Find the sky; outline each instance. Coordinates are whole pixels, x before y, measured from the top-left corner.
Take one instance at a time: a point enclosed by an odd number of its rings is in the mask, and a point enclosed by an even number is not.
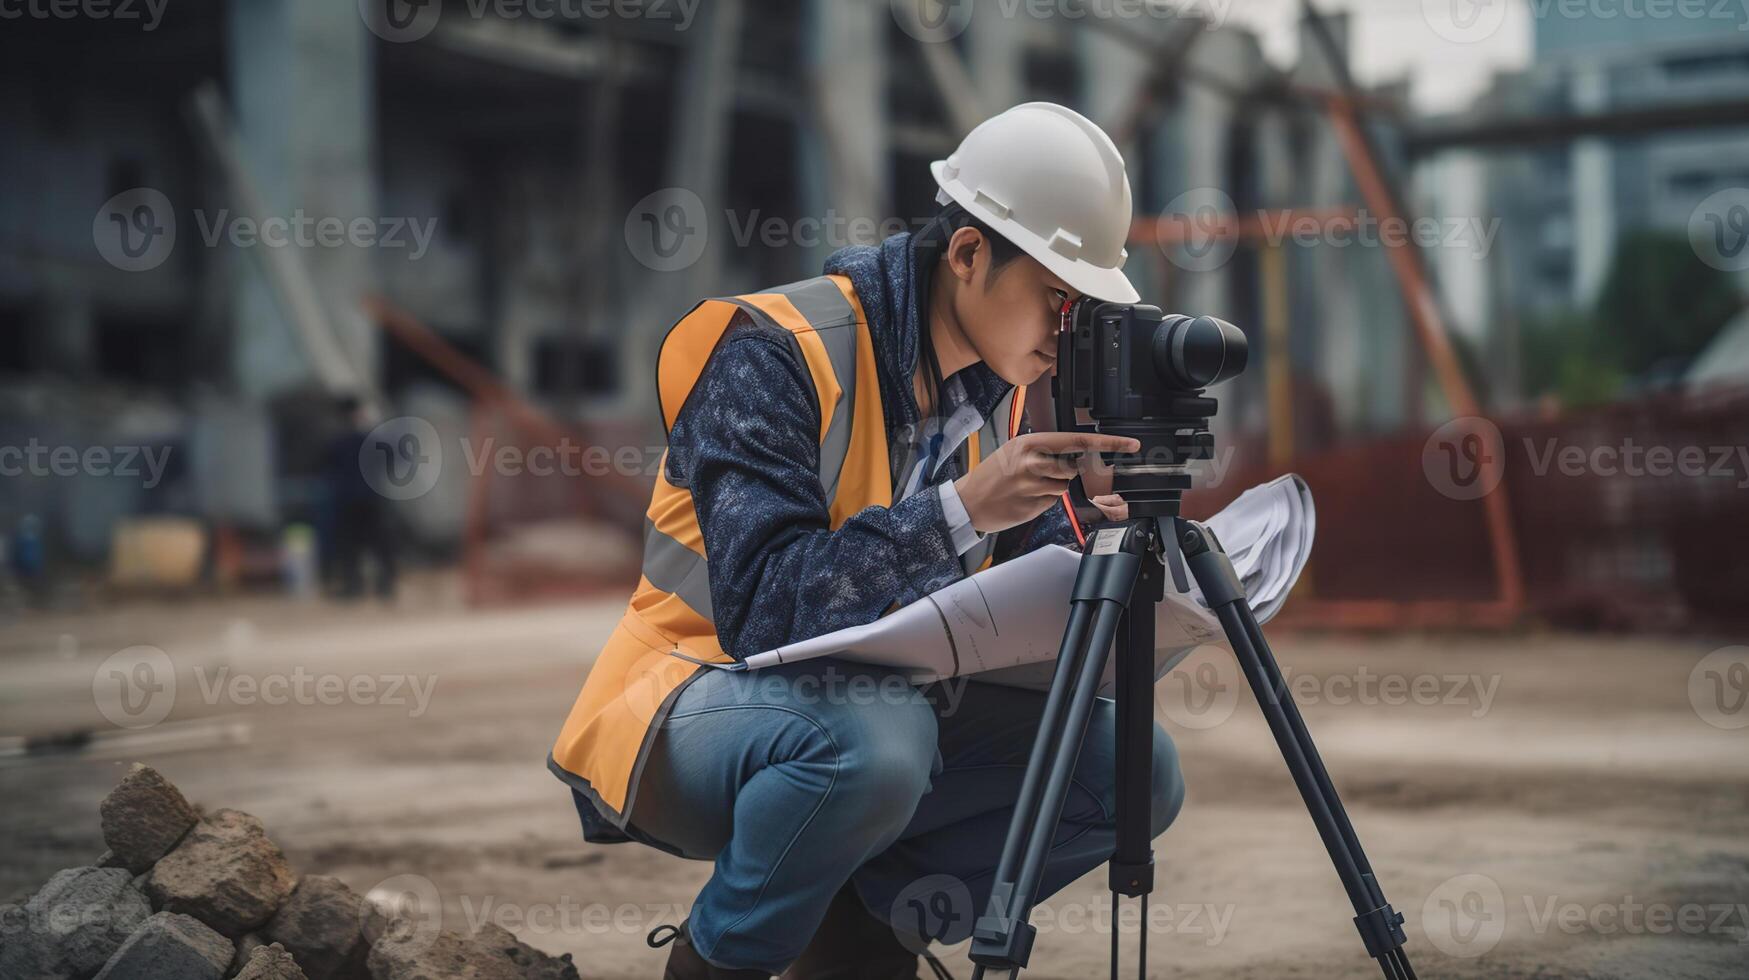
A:
[[[1425,112],[1457,110],[1485,88],[1493,70],[1522,68],[1530,58],[1532,18],[1527,0],[1314,0],[1322,12],[1351,11],[1353,68],[1360,83],[1371,84],[1407,75],[1411,78],[1413,104]],[[1267,55],[1278,64],[1291,64],[1297,57],[1301,0],[1192,0],[1197,5],[1227,4],[1227,24],[1249,28],[1260,36]],[[1467,31],[1456,28],[1454,16],[1479,17]]]

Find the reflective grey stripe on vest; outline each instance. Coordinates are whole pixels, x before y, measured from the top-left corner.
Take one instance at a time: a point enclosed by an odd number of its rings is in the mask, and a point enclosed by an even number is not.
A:
[[[1018,389],[1012,389],[995,405],[978,434],[980,462],[986,459],[1004,444],[1009,439],[1009,424],[1015,395]],[[986,558],[993,554],[997,538],[997,534],[986,534],[982,540],[961,556],[962,569],[969,575],[976,572]]]
[[[708,621],[712,621],[711,596],[705,560],[679,541],[656,528],[653,522],[646,519],[642,574],[657,588],[677,596],[695,612]]]
[[[857,339],[855,310],[832,280],[820,277],[778,287],[767,292],[783,294],[810,324],[823,343],[841,392],[820,449],[818,473],[829,504],[834,498],[849,448],[855,406]],[[643,574],[658,589],[678,596],[688,607],[708,621],[713,621],[707,561],[646,519]],[[733,303],[758,321],[783,331],[799,361],[806,363],[795,335],[775,322],[767,312],[750,303],[731,297],[722,301]]]
[[[824,345],[841,391],[820,450],[819,474],[828,504],[834,499],[849,447],[855,403],[857,377],[855,311],[837,286],[828,278],[819,277],[775,288],[772,292],[783,294],[812,326]]]

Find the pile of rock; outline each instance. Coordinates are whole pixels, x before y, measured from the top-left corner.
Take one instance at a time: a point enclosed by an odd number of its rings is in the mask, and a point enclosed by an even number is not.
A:
[[[491,924],[470,937],[419,926],[371,905],[335,877],[295,875],[256,817],[229,808],[202,814],[154,769],[137,764],[101,805],[101,827],[108,850],[94,866],[61,870],[22,905],[0,907],[0,976],[10,980],[347,980],[579,980],[569,956],[553,959]]]

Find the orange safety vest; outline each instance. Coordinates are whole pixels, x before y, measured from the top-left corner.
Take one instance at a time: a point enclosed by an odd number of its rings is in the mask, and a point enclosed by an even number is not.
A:
[[[711,664],[733,662],[718,642],[713,621],[705,552],[691,492],[666,480],[666,453],[647,509],[642,575],[625,613],[596,660],[552,750],[551,768],[569,784],[587,794],[622,830],[632,811],[638,778],[657,729],[680,691]],[[829,526],[834,529],[868,505],[891,506],[893,494],[875,351],[862,306],[847,276],[833,275],[805,280],[765,292],[703,301],[669,330],[658,353],[658,399],[667,433],[719,341],[739,313],[786,329],[790,344],[808,368],[821,407],[819,477],[829,504]],[[981,446],[998,447],[1019,431],[1025,388],[1012,389],[968,441],[968,463],[977,465]],[[991,564],[996,537],[992,533],[960,558],[967,575]]]

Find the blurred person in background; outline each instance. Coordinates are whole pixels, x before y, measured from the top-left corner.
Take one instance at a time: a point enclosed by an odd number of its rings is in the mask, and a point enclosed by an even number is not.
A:
[[[669,446],[648,513],[643,582],[591,672],[554,747],[549,767],[570,786],[588,841],[636,841],[716,865],[685,921],[651,931],[650,946],[671,944],[665,977],[915,977],[928,941],[961,942],[985,904],[1044,702],[1044,693],[958,679],[918,690],[892,671],[830,658],[739,673],[708,667],[872,620],[980,569],[1051,543],[1075,546],[1064,490],[1079,472],[1101,517],[1127,518],[1098,451],[1135,451],[1134,440],[1107,435],[1026,431],[1023,389],[1052,370],[1062,310],[1083,294],[1127,303],[1138,299],[1121,268],[1131,216],[1129,183],[1119,151],[1096,125],[1063,106],[1030,102],[988,120],[934,168],[942,208],[922,230],[835,252],[821,277],[754,294],[702,302],[667,334],[657,373]],[[1097,703],[1039,890],[1046,897],[1107,860],[1115,845],[1114,703]],[[1171,739],[1155,726],[1152,818],[1156,835],[1175,818],[1184,792]],[[937,879],[962,896],[949,910],[917,887]]]
[[[341,428],[325,452],[324,479],[330,506],[329,568],[338,598],[350,600],[365,596],[365,562],[372,563],[373,594],[382,599],[392,599],[395,593],[397,540],[392,509],[367,476],[366,467],[387,464],[367,451],[367,439],[374,421],[369,406],[357,396],[343,396],[334,402]]]

